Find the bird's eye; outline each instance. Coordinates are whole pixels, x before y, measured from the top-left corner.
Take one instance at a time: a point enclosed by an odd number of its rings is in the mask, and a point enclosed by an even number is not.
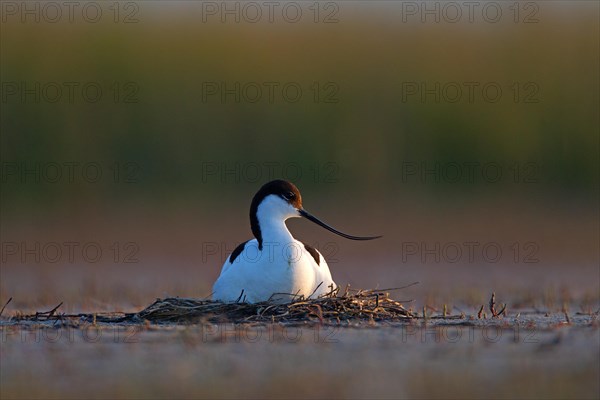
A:
[[[291,200],[295,198],[295,194],[292,192],[286,192],[288,193],[284,193],[283,196],[286,200]]]

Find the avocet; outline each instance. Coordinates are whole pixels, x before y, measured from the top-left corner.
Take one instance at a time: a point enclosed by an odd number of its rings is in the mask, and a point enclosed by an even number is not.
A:
[[[298,298],[318,298],[337,288],[326,261],[318,250],[294,238],[284,222],[289,218],[303,217],[344,238],[355,240],[372,240],[381,236],[354,236],[343,233],[326,224],[303,209],[301,195],[295,184],[282,180],[274,180],[261,187],[252,200],[249,213],[251,229],[255,238],[239,245],[226,260],[219,276],[213,287],[212,299],[227,302],[244,302],[253,303],[270,300],[280,302],[288,302]]]

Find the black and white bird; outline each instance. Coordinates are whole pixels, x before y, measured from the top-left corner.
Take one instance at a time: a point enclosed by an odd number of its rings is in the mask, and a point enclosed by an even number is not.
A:
[[[326,261],[320,252],[312,247],[294,238],[284,222],[289,218],[303,217],[344,238],[355,240],[372,240],[381,236],[362,237],[345,234],[324,223],[303,209],[301,194],[295,185],[285,180],[275,180],[263,185],[253,198],[250,208],[250,223],[252,232],[255,238],[239,245],[226,260],[220,274],[213,287],[213,299],[225,302],[244,302],[253,303],[270,300],[281,302],[289,302],[301,296],[305,298],[317,298],[329,292],[336,287]]]

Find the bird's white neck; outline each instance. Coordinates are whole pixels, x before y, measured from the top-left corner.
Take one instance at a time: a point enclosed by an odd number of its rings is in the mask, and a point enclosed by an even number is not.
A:
[[[258,219],[262,237],[263,243],[273,243],[277,245],[284,245],[290,243],[295,240],[285,224],[285,220],[272,218],[261,218],[259,214]]]
[[[282,207],[279,200],[270,196],[259,205],[256,215],[263,243],[274,243],[277,245],[283,245],[294,242],[294,238],[286,226],[285,221],[289,218],[295,216],[296,212],[287,208]]]

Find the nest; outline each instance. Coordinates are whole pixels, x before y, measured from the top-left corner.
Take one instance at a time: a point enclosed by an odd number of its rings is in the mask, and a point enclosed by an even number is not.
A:
[[[283,303],[268,301],[253,304],[242,302],[227,303],[203,299],[181,298],[171,298],[159,299],[138,313],[111,313],[65,314],[56,311],[62,306],[62,302],[49,311],[37,312],[33,315],[24,315],[19,313],[8,320],[15,322],[76,323],[82,321],[115,324],[137,324],[145,322],[160,324],[167,324],[171,323],[186,324],[203,322],[216,323],[282,323],[293,324],[316,323],[338,325],[343,323],[380,322],[394,322],[407,321],[418,316],[402,306],[403,302],[391,299],[388,292],[402,288],[378,290],[352,290],[348,286],[340,296],[339,287],[318,299],[305,299],[299,296],[289,303]],[[12,299],[12,297],[0,311],[0,316]]]
[[[184,298],[173,298],[159,299],[145,309],[136,314],[137,318],[155,323],[178,323],[195,322],[200,320],[216,323],[295,323],[316,322],[328,324],[339,324],[343,322],[393,322],[404,321],[417,317],[415,314],[403,307],[402,302],[391,299],[388,292],[395,289],[377,290],[359,290],[351,291],[347,289],[343,295],[339,296],[335,292],[317,299],[299,299],[290,303],[277,303],[269,301],[251,304],[247,303],[226,303],[215,301]]]

